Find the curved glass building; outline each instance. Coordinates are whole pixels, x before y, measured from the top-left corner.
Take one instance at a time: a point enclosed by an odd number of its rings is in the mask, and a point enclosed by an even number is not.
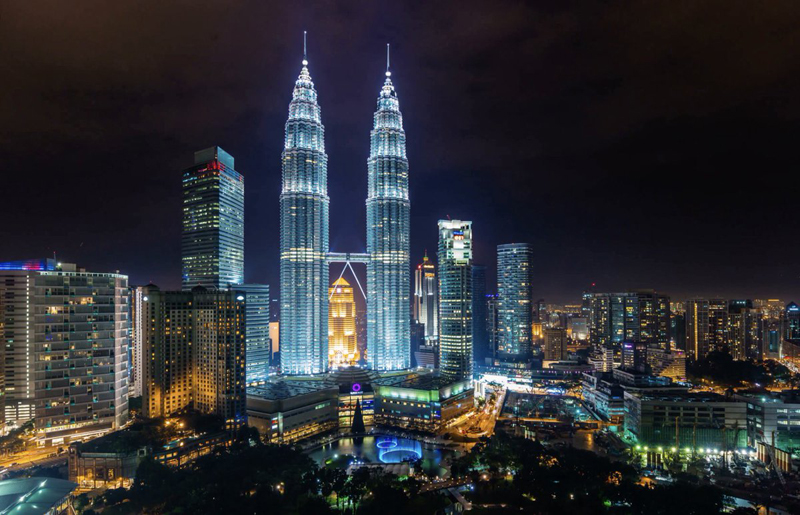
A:
[[[282,191],[280,197],[280,218],[281,230],[280,253],[280,286],[281,294],[280,337],[282,373],[291,375],[320,373],[327,370],[328,352],[328,269],[325,258],[329,248],[329,199],[327,191],[327,157],[324,144],[324,133],[316,91],[307,67],[308,61],[304,58],[301,72],[295,84],[285,131],[285,144],[282,156]]]
[[[367,266],[367,363],[374,370],[394,370],[410,368],[410,282],[409,227],[410,205],[408,194],[408,162],[406,154],[406,140],[397,96],[387,67],[386,78],[378,99],[371,136],[368,164],[367,233],[367,252],[370,256]]]

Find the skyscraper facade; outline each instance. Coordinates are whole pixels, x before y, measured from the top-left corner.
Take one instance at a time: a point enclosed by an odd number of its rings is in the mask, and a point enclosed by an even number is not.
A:
[[[506,358],[526,360],[531,354],[532,307],[532,270],[533,250],[530,244],[524,243],[506,244],[497,246],[498,313],[498,351]]]
[[[208,290],[198,286],[190,292],[161,291],[155,284],[144,287],[143,307],[147,322],[143,329],[143,410],[146,418],[166,416],[191,406],[202,413],[217,415],[223,418],[230,428],[245,422],[245,358],[246,352],[245,325],[247,292],[235,290]]]
[[[249,383],[265,381],[268,377],[271,358],[271,353],[269,332],[270,312],[269,286],[261,284],[242,284],[232,287],[245,297],[246,311],[245,316],[246,366],[246,382]]]
[[[709,351],[726,351],[729,345],[728,332],[729,326],[728,313],[729,309],[727,300],[720,298],[713,298],[708,300],[709,306]]]
[[[487,316],[486,277],[486,267],[483,265],[472,265],[472,285],[473,289],[472,304],[473,326],[473,344],[474,358],[481,361],[488,357],[492,356],[492,349],[490,345],[489,334],[487,328],[488,321]]]
[[[685,302],[686,310],[686,356],[696,360],[704,358],[710,351],[709,340],[709,302],[705,299],[692,299]]]
[[[329,340],[328,344],[329,352],[329,368],[336,368],[355,365],[359,358],[356,330],[356,307],[353,288],[345,279],[340,277],[332,285],[329,292],[329,330],[328,334]]]
[[[429,341],[433,344],[438,337],[438,287],[436,277],[436,270],[435,266],[428,257],[426,252],[423,258],[423,262],[417,265],[415,272],[414,291],[414,320],[418,323],[424,325],[425,340]]]
[[[408,192],[408,162],[406,154],[406,139],[397,96],[387,67],[386,78],[378,99],[370,141],[370,153],[368,161],[368,197],[366,201],[367,221],[367,251],[369,255],[367,266],[367,361],[370,368],[380,371],[404,369],[410,367],[410,286],[409,227],[410,207]]]
[[[128,349],[130,334],[127,275],[87,272],[73,265],[48,259],[12,263],[0,263],[0,295],[3,299],[4,320],[6,419],[17,424],[33,419],[37,437],[41,441],[67,442],[100,431],[118,429],[128,421]]]
[[[301,71],[294,88],[285,130],[285,139],[282,157],[282,189],[280,197],[280,317],[281,367],[284,374],[308,374],[324,372],[328,364],[328,266],[326,261],[329,248],[329,199],[327,189],[327,156],[325,152],[324,133],[316,91],[307,67],[309,61],[304,57]]]
[[[547,361],[555,361],[566,360],[568,356],[567,345],[567,334],[565,329],[561,328],[544,328],[544,359]]]
[[[130,287],[131,338],[130,347],[129,386],[129,395],[132,397],[141,397],[142,393],[142,362],[143,358],[142,347],[142,328],[146,319],[143,313],[143,302],[144,294],[143,287]]]
[[[183,172],[183,210],[182,245],[183,290],[190,290],[196,286],[222,289],[231,284],[243,283],[244,261],[244,179],[234,168],[234,158],[219,147],[212,147],[194,153],[194,165]]]
[[[471,269],[473,250],[472,222],[457,220],[439,220],[438,225],[439,230],[438,251],[438,265],[440,304],[440,371],[446,379],[453,380],[472,379],[472,278]]]
[[[610,345],[619,346],[623,341],[640,342],[669,350],[671,338],[670,334],[671,326],[670,319],[671,315],[669,297],[652,291],[639,291],[637,292],[611,293],[584,293],[584,305],[588,306],[589,320],[590,341],[597,348]]]

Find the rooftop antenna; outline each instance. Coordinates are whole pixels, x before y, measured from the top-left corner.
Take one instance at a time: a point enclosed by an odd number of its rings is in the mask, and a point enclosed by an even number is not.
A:
[[[387,60],[386,67],[386,76],[389,77],[391,76],[390,67],[390,44],[387,43],[386,48],[386,62]]]
[[[304,66],[308,64],[307,57],[307,31],[303,31],[303,44],[304,50],[303,57],[303,61],[302,63]]]

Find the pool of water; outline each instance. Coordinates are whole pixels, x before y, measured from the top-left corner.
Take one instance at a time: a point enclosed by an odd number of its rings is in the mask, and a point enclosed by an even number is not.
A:
[[[426,474],[440,476],[444,471],[440,464],[444,456],[452,451],[444,450],[418,440],[378,434],[357,438],[345,437],[309,452],[309,456],[320,465],[324,465],[331,460],[343,456],[352,456],[361,461],[372,463],[398,463],[408,460],[422,459],[422,467]]]

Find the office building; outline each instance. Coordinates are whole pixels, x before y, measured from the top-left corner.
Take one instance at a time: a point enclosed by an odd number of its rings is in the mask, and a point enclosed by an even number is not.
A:
[[[194,165],[183,171],[183,210],[182,243],[183,289],[187,291],[197,286],[221,289],[231,284],[243,283],[244,257],[244,179],[234,168],[234,158],[219,147],[212,147],[194,153]]]
[[[791,302],[785,306],[783,313],[783,338],[786,340],[800,340],[800,307],[795,302]]]
[[[324,133],[316,91],[307,67],[309,61],[304,57],[301,71],[294,88],[285,129],[285,138],[282,155],[282,188],[280,198],[280,308],[281,371],[287,375],[321,373],[328,368],[328,301],[327,296],[329,277],[327,258],[329,247],[329,200],[327,188],[327,156],[325,152]]]
[[[440,289],[440,371],[447,380],[456,381],[472,378],[472,276],[471,271],[473,247],[472,222],[457,220],[439,220],[438,225],[439,232],[438,247],[438,270]]]
[[[704,358],[710,352],[709,341],[709,304],[708,300],[702,299],[691,299],[686,302],[686,349],[687,357],[695,360]]]
[[[149,321],[143,332],[143,353],[145,357],[143,372],[143,416],[150,418],[171,415],[187,408],[222,417],[230,428],[245,423],[246,298],[249,292],[234,290],[208,290],[198,286],[190,292],[160,291],[156,285],[148,285],[145,289],[144,311]]]
[[[532,273],[533,247],[526,243],[511,243],[497,246],[498,315],[498,350],[503,359],[526,361],[531,354],[532,300]]]
[[[37,439],[55,445],[120,428],[128,420],[128,348],[130,336],[128,277],[120,274],[87,272],[73,264],[59,263],[50,259],[0,263],[0,296],[3,307],[3,337],[5,345],[5,417],[7,422],[19,425],[33,418]]]
[[[231,287],[243,294],[245,298],[245,312],[246,370],[245,374],[247,383],[264,381],[268,378],[271,359],[270,324],[270,300],[269,296],[270,290],[268,285],[256,284],[239,284]]]
[[[492,349],[487,328],[488,320],[487,305],[486,282],[486,267],[482,265],[472,265],[472,285],[473,289],[472,304],[473,328],[473,348],[474,360],[481,361],[493,356]]]
[[[687,332],[685,311],[675,312],[673,311],[670,322],[670,338],[671,342],[670,347],[672,349],[680,349],[685,351],[687,347],[686,338]]]
[[[329,350],[329,368],[334,369],[342,367],[355,365],[359,359],[356,329],[356,307],[353,288],[344,278],[340,277],[332,285],[329,291],[329,330],[328,334],[329,340],[328,346]]]
[[[438,288],[436,276],[435,266],[429,259],[426,252],[423,258],[423,262],[417,265],[415,272],[414,285],[414,312],[413,310],[414,321],[424,326],[424,338],[427,340],[436,340],[438,336]]]
[[[406,154],[406,139],[397,95],[391,79],[387,56],[387,68],[385,80],[378,99],[373,128],[370,134],[370,152],[368,160],[368,197],[366,201],[367,239],[367,251],[369,258],[367,264],[367,362],[370,369],[382,371],[406,369],[410,367],[410,308],[409,295],[410,275],[410,249],[409,245],[410,207],[408,192],[408,162]]]

